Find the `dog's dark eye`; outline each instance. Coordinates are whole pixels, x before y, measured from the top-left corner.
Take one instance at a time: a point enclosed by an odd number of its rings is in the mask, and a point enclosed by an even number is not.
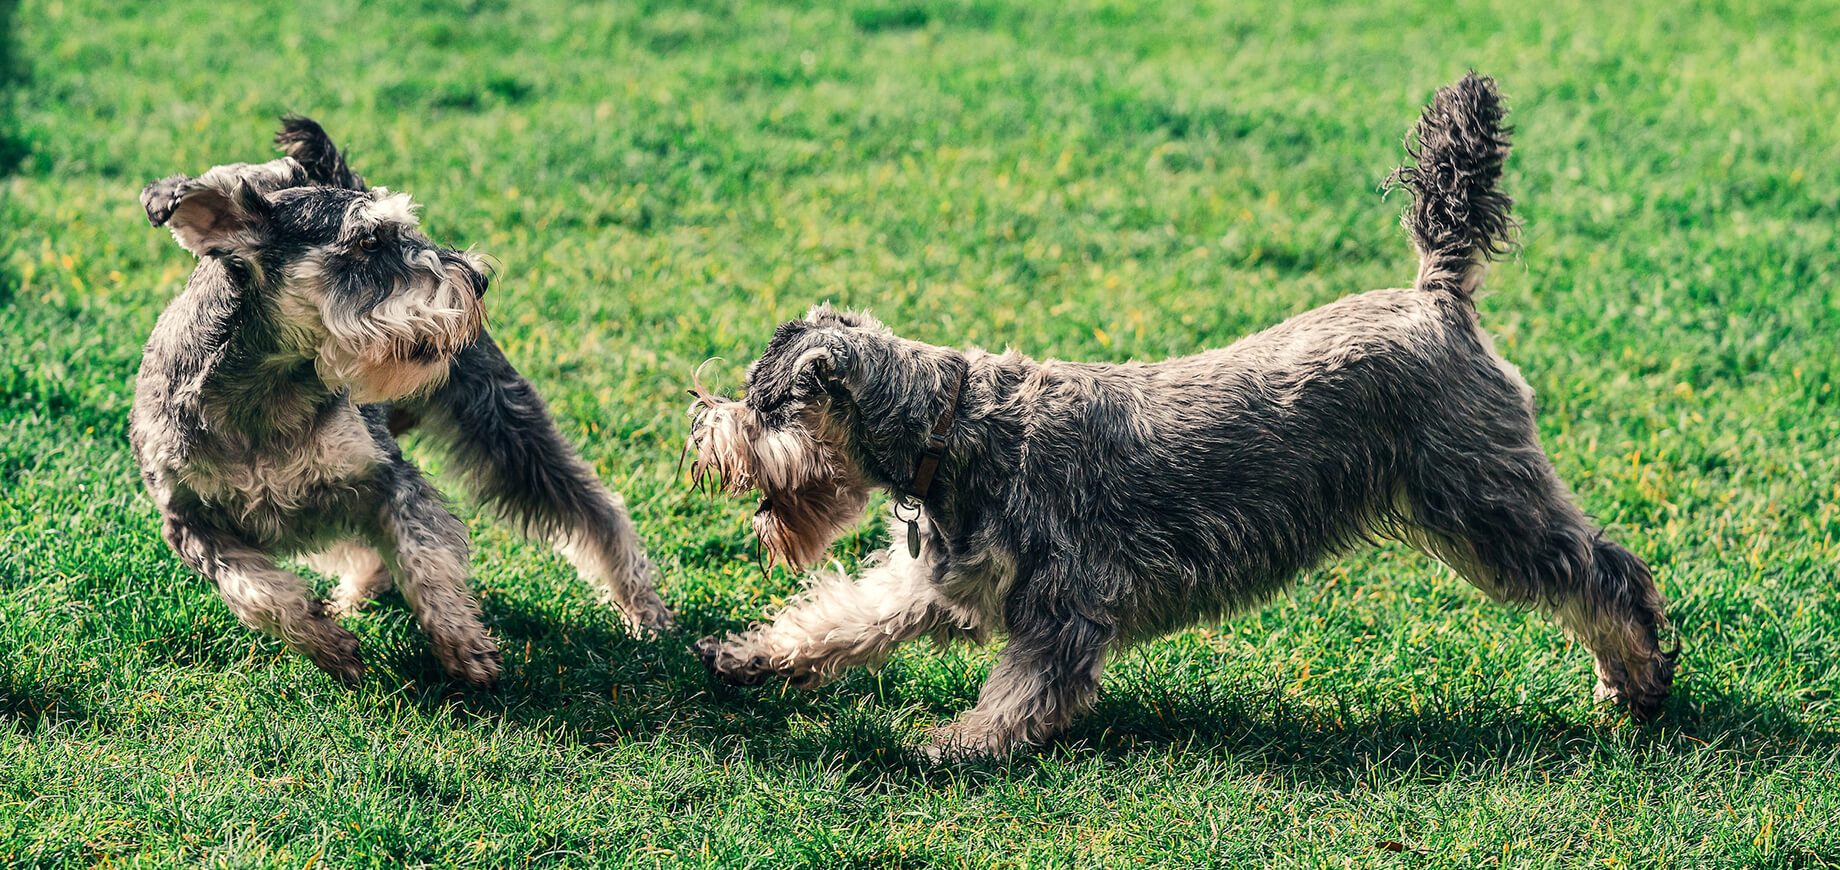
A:
[[[372,234],[366,236],[359,240],[358,245],[359,249],[367,253],[376,251],[380,246],[380,242],[376,235]]]

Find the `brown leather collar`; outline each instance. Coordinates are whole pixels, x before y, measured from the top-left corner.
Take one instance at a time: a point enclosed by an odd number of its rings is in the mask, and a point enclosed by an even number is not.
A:
[[[910,498],[922,501],[928,496],[947,445],[946,437],[952,425],[963,387],[968,377],[969,364],[962,368],[958,377],[953,383],[945,408],[928,435],[927,443],[916,466],[915,474],[907,493]]]

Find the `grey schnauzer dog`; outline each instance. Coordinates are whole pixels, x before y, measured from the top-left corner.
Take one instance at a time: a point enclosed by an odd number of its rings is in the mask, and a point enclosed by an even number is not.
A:
[[[483,327],[487,271],[474,254],[434,245],[421,231],[409,196],[366,186],[317,123],[291,116],[276,139],[287,155],[265,163],[216,166],[197,178],[174,176],[148,185],[140,199],[152,224],[169,226],[179,245],[201,259],[182,294],[163,312],[144,351],[130,423],[131,444],[164,522],[164,536],[184,562],[210,579],[239,620],[278,638],[335,677],[356,682],[363,672],[355,636],[332,620],[395,585],[407,600],[448,675],[477,686],[495,684],[502,661],[468,586],[468,534],[431,484],[401,453],[393,435],[418,422],[450,455],[476,496],[531,534],[553,541],[581,572],[596,581],[636,629],[664,629],[672,617],[654,589],[654,570],[618,497],[602,484],[555,428],[534,387],[512,367]],[[273,560],[291,554],[341,579],[329,605],[312,597],[305,581]]]
[[[1497,189],[1510,134],[1493,81],[1473,74],[1437,93],[1416,127],[1413,163],[1390,178],[1413,198],[1403,220],[1421,261],[1414,286],[1346,297],[1220,349],[1159,363],[1080,364],[933,346],[900,338],[868,316],[822,306],[779,328],[747,374],[745,402],[701,394],[693,410],[694,479],[716,475],[731,492],[762,491],[754,527],[774,560],[807,566],[861,516],[872,489],[893,493],[892,548],[870,559],[855,579],[826,571],[769,622],[694,648],[720,679],[749,686],[775,675],[803,687],[885,659],[896,644],[918,637],[978,641],[999,630],[1009,638],[973,709],[933,735],[933,754],[993,754],[1045,739],[1093,700],[1107,656],[1131,644],[1252,606],[1322,560],[1379,535],[1403,540],[1444,562],[1497,601],[1545,610],[1594,653],[1598,698],[1620,700],[1638,717],[1651,717],[1671,688],[1675,655],[1659,646],[1665,605],[1643,561],[1606,537],[1573,502],[1537,441],[1532,391],[1515,367],[1494,353],[1472,301],[1490,262],[1512,246],[1511,200]]]

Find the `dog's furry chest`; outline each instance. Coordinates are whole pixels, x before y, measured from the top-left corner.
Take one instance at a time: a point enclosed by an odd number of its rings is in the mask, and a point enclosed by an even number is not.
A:
[[[939,598],[958,614],[960,625],[990,627],[1002,624],[1004,601],[1017,577],[1018,570],[1015,556],[1007,547],[1001,546],[989,535],[978,535],[975,549],[931,567],[930,582]]]
[[[190,491],[204,506],[221,513],[257,539],[284,538],[293,530],[304,531],[302,520],[313,514],[334,523],[352,518],[339,516],[359,501],[389,457],[357,409],[345,404],[298,436],[255,446],[238,437],[200,446],[185,464],[173,471],[174,483]]]

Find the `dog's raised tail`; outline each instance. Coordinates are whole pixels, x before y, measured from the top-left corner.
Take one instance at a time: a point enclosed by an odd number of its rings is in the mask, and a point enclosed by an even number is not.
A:
[[[1423,291],[1446,292],[1467,298],[1480,286],[1491,261],[1513,250],[1518,223],[1511,214],[1512,200],[1498,188],[1504,160],[1509,155],[1512,128],[1502,124],[1506,111],[1493,79],[1472,71],[1455,84],[1440,88],[1423,112],[1406,145],[1412,164],[1398,168],[1386,179],[1386,188],[1407,188],[1412,199],[1401,220],[1421,256],[1415,287]]]

